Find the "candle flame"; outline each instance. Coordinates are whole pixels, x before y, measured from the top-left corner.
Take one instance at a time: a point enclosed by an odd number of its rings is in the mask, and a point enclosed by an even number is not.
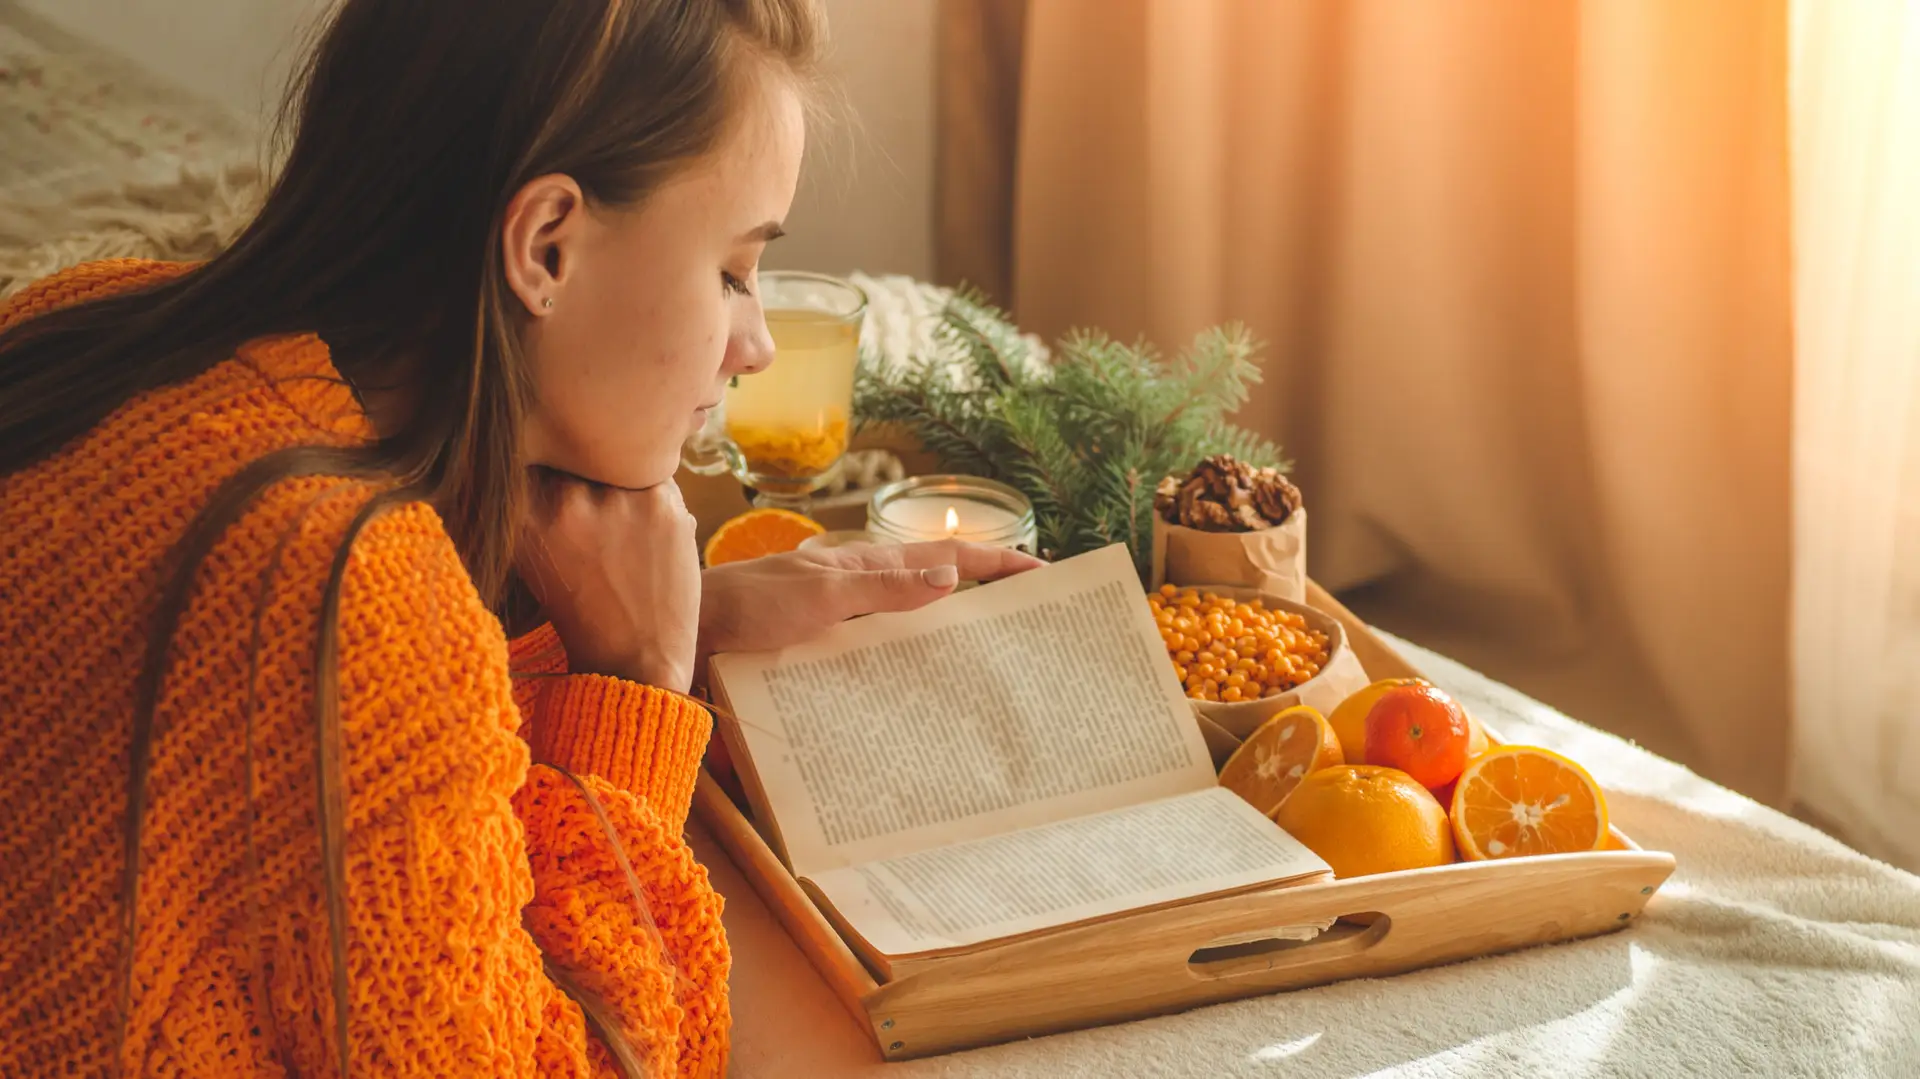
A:
[[[953,505],[946,508],[945,521],[946,532],[950,536],[956,533],[958,529],[959,520],[957,512]]]

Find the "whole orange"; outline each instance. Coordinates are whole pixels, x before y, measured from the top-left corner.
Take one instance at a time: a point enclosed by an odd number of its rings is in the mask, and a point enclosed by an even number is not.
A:
[[[1430,790],[1441,788],[1455,780],[1467,764],[1471,729],[1464,711],[1447,693],[1430,685],[1397,686],[1381,696],[1367,714],[1365,762],[1403,770]]]
[[[1367,765],[1339,765],[1307,774],[1274,814],[1275,822],[1328,863],[1338,879],[1448,864],[1455,859],[1454,839],[1445,811],[1426,788],[1398,769]]]

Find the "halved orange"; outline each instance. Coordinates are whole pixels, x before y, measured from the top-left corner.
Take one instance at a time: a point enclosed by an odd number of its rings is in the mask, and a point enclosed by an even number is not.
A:
[[[1477,860],[1596,850],[1603,848],[1608,836],[1608,810],[1603,792],[1587,771],[1576,762],[1545,748],[1511,745],[1498,747],[1470,761],[1456,783],[1449,810],[1457,849],[1462,859]]]
[[[805,539],[825,531],[824,526],[803,515],[783,509],[761,508],[747,511],[723,523],[709,538],[704,549],[705,563],[708,567],[795,550]]]
[[[1344,762],[1340,745],[1327,720],[1315,708],[1299,704],[1280,711],[1260,725],[1226,762],[1219,775],[1220,784],[1235,792],[1265,815],[1271,816],[1307,774]]]

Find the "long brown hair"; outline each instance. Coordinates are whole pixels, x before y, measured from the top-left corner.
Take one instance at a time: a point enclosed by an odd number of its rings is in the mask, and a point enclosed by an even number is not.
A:
[[[498,607],[508,581],[527,483],[517,446],[532,392],[518,344],[517,301],[504,282],[500,249],[503,212],[516,191],[535,176],[565,173],[597,204],[631,206],[716,143],[733,114],[744,72],[759,66],[810,77],[825,28],[815,0],[344,0],[297,78],[282,117],[293,132],[284,162],[259,214],[227,250],[192,272],[145,289],[44,314],[0,334],[0,475],[41,462],[141,392],[194,378],[255,337],[314,331],[329,345],[335,366],[359,393],[407,381],[421,388],[407,425],[362,448],[302,447],[260,459],[222,485],[174,548],[137,692],[131,742],[123,893],[126,957],[134,946],[147,766],[169,642],[197,567],[220,534],[266,487],[294,475],[319,473],[376,477],[387,490],[353,519],[328,582],[316,661],[315,762],[334,969],[334,1016],[340,1068],[347,1069],[342,775],[335,663],[341,568],[355,535],[383,508],[411,498],[431,501],[443,518],[480,593]],[[130,961],[121,994],[123,1052],[131,982]]]

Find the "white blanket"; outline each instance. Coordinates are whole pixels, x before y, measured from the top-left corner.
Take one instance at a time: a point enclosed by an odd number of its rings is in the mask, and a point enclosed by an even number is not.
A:
[[[1604,937],[1381,979],[1357,981],[1229,1003],[1175,1015],[915,1061],[886,1065],[710,838],[695,825],[695,846],[727,900],[726,921],[734,949],[735,1076],[883,1076],[887,1079],[1062,1079],[1066,1077],[1495,1076],[1920,1076],[1920,878],[1860,855],[1814,830],[1425,650],[1395,640],[1409,659],[1509,741],[1551,746],[1584,763],[1606,787],[1616,823],[1643,846],[1673,852],[1679,869],[1630,928]]]

